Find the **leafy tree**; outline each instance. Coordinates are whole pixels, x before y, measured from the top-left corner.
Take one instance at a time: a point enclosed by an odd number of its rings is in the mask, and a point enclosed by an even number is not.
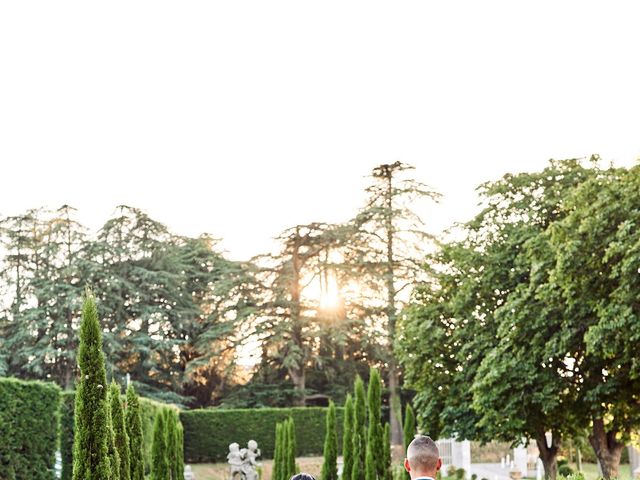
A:
[[[111,420],[114,434],[115,448],[118,453],[119,461],[118,480],[130,480],[131,467],[130,460],[130,451],[129,440],[126,429],[125,423],[125,419],[121,401],[121,393],[120,388],[117,383],[112,382],[110,386],[109,395]]]
[[[388,365],[387,386],[390,395],[392,443],[399,445],[402,441],[402,430],[400,392],[400,373],[393,348],[395,342],[398,313],[406,301],[402,291],[411,287],[422,274],[422,262],[425,245],[431,238],[424,230],[424,223],[409,205],[422,198],[436,200],[439,196],[425,185],[406,177],[406,172],[414,168],[399,161],[392,164],[380,165],[373,169],[371,185],[366,189],[368,196],[366,207],[361,210],[354,221],[357,233],[352,236],[347,260],[363,283],[363,289],[371,291],[372,305],[378,304],[381,296],[385,298],[384,304],[377,308],[378,316],[385,324],[388,348],[386,361]],[[376,308],[372,308],[371,314],[376,314]]]
[[[375,463],[376,471],[376,475],[383,479],[384,473],[384,460],[383,429],[381,421],[381,388],[382,390],[380,375],[377,369],[372,368],[370,375],[368,387],[368,414],[367,447],[371,450],[372,458]]]
[[[343,463],[342,478],[346,480],[351,480],[354,463],[353,436],[355,424],[354,409],[352,396],[348,393],[345,403],[344,410],[342,448]]]
[[[84,301],[78,355],[78,364],[80,371],[80,380],[76,387],[75,419],[73,465],[73,480],[85,480],[89,478],[99,480],[110,480],[112,476],[108,453],[108,442],[111,434],[107,399],[106,374],[102,349],[102,339],[95,301],[93,295],[87,290]]]
[[[406,452],[408,447],[411,442],[415,437],[416,430],[415,417],[413,410],[410,404],[407,404],[405,411],[404,422],[404,451]],[[408,472],[404,472],[406,480],[410,480],[410,476]]]
[[[326,430],[323,457],[324,457],[321,473],[321,480],[338,480],[337,467],[337,452],[338,444],[336,428],[336,411],[334,402],[330,402],[326,417]]]
[[[140,410],[139,399],[132,384],[127,387],[126,398],[126,429],[129,442],[130,460],[130,476],[131,480],[144,480],[143,436],[142,429],[142,423]]]
[[[171,476],[168,455],[166,417],[165,412],[161,411],[156,414],[154,422],[152,453],[151,480],[171,480]]]

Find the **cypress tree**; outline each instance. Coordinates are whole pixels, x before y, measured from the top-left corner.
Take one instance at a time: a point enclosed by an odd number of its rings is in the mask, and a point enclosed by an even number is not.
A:
[[[275,429],[275,443],[274,456],[272,476],[272,480],[280,480],[281,476],[280,472],[282,460],[281,461],[282,453],[282,424],[277,422]]]
[[[154,424],[152,450],[151,480],[170,480],[170,475],[167,454],[167,441],[165,419],[165,415],[163,411],[156,413]]]
[[[175,413],[172,409],[165,409],[166,440],[167,450],[167,459],[169,467],[169,478],[176,480],[175,476],[175,472],[177,461],[177,440],[176,436],[177,432]]]
[[[321,480],[337,480],[337,445],[338,443],[336,429],[336,412],[335,405],[331,400],[326,416],[326,430],[323,457],[324,456],[321,474]]]
[[[404,445],[405,453],[411,441],[414,439],[416,429],[415,416],[412,408],[410,404],[407,404],[405,411],[404,430]],[[409,473],[405,471],[405,479],[410,480],[410,477]]]
[[[182,480],[183,480],[184,476],[184,432],[183,427],[178,417],[177,430],[177,453],[176,478]]]
[[[86,291],[83,307],[78,354],[78,364],[80,372],[80,380],[76,386],[73,462],[73,480],[111,480],[111,473],[108,452],[110,430],[109,413],[108,409],[106,372],[102,347],[102,339],[95,301],[91,291]]]
[[[391,465],[392,461],[391,456],[391,448],[390,427],[389,423],[385,423],[384,429],[383,442],[383,460],[384,470],[382,480],[392,480],[392,476]]]
[[[107,418],[108,426],[108,454],[110,461],[110,480],[119,480],[120,468],[120,458],[118,450],[116,447],[115,435],[111,418],[111,407],[108,401],[108,420]]]
[[[367,446],[371,451],[371,457],[375,463],[376,475],[382,478],[384,473],[383,431],[381,421],[381,380],[379,372],[376,368],[372,368],[370,372],[370,378],[368,388],[368,417],[369,421],[368,430]]]
[[[112,382],[110,386],[109,397],[110,395],[110,405],[111,419],[114,433],[115,447],[118,453],[120,462],[118,480],[130,480],[130,451],[128,435],[126,431],[124,414],[121,401],[121,392],[117,383]]]
[[[358,375],[355,380],[354,391],[355,389],[354,414],[354,427],[353,431],[354,439],[354,465],[359,462],[361,465],[363,476],[356,480],[362,480],[364,477],[365,447],[364,443],[366,440],[366,409],[364,384],[360,376]],[[358,456],[356,457],[356,451]]]
[[[130,461],[130,480],[144,480],[143,438],[139,400],[132,383],[127,387],[126,402],[126,427],[129,441]]]
[[[352,396],[348,393],[345,403],[344,412],[343,435],[342,456],[343,454],[343,465],[342,480],[351,480],[353,468],[353,433],[354,411]]]
[[[362,462],[361,458],[362,456],[361,451],[364,443],[360,434],[356,431],[353,438],[353,458],[354,462],[352,472],[352,480],[365,480],[364,462]]]
[[[365,470],[365,480],[377,480],[377,463],[373,451],[373,447],[371,443],[367,443],[366,451]]]
[[[287,450],[288,454],[287,463],[287,475],[285,480],[289,479],[296,474],[296,445],[295,426],[293,418],[290,417],[288,423],[288,439]]]

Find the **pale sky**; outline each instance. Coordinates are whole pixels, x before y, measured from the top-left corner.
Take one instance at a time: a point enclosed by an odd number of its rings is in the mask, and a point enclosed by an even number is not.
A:
[[[570,1],[386,1],[144,1],[1,1],[0,5],[0,215],[16,214],[34,206],[74,205],[86,225],[96,230],[120,203],[140,207],[179,234],[196,235],[205,231],[222,238],[232,258],[243,259],[271,248],[270,239],[286,228],[300,223],[347,220],[363,201],[364,176],[377,164],[400,160],[417,166],[415,176],[446,196],[440,206],[425,210],[430,229],[435,233],[454,222],[468,219],[475,211],[475,186],[509,172],[542,168],[549,158],[579,157],[597,153],[619,165],[632,165],[640,155],[640,32],[636,2]]]

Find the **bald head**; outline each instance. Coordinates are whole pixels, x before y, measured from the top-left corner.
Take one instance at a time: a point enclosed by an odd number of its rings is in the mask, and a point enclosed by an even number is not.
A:
[[[437,445],[430,437],[422,435],[417,435],[407,448],[407,456],[405,462],[405,467],[410,474],[412,478],[427,476],[434,478],[441,465],[441,462]]]

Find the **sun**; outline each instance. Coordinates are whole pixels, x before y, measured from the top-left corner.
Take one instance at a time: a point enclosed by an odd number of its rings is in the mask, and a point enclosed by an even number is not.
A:
[[[341,296],[336,279],[332,276],[328,276],[325,282],[321,285],[319,299],[319,303],[321,308],[325,310],[335,309],[338,308],[341,302]]]

